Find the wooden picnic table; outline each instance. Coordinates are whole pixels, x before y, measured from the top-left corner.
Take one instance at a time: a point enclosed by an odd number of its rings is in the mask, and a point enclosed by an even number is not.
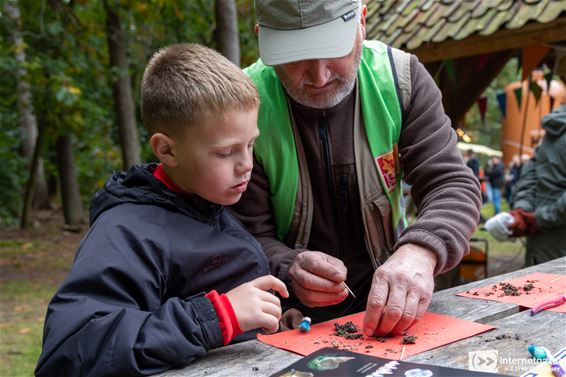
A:
[[[566,256],[553,261],[452,288],[435,292],[428,311],[495,326],[494,330],[403,359],[407,361],[464,369],[468,369],[469,351],[497,350],[499,358],[499,374],[520,375],[534,366],[520,363],[530,358],[527,349],[528,344],[544,345],[552,352],[556,352],[561,348],[566,346],[566,314],[557,312],[545,311],[531,317],[528,310],[522,310],[518,305],[480,299],[474,299],[454,295],[457,293],[493,284],[535,272],[566,274]],[[252,340],[212,350],[206,357],[182,369],[170,370],[158,376],[162,377],[225,376],[268,376],[299,360],[303,356],[264,344],[256,340]]]

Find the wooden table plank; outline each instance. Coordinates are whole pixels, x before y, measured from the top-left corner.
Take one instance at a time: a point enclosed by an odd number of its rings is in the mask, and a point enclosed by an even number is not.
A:
[[[197,361],[184,369],[171,370],[159,375],[161,377],[186,377],[190,376],[239,377],[251,377],[268,376],[302,358],[302,356],[267,345],[256,340],[252,340],[213,350],[204,358]]]
[[[432,302],[428,310],[434,312],[481,323],[488,323],[515,314],[519,312],[519,306],[515,304],[509,304],[475,298],[459,297],[454,294],[482,287],[488,285],[492,285],[502,281],[537,272],[560,274],[566,274],[566,257],[564,257],[553,261],[504,274],[496,276],[490,278],[440,291],[434,293]]]
[[[499,373],[517,376],[531,369],[534,365],[526,364],[531,358],[526,347],[531,343],[544,346],[554,353],[566,345],[566,315],[562,313],[546,311],[531,317],[528,310],[489,323],[498,329],[417,355],[407,358],[406,361],[452,367],[463,369],[468,369],[469,357],[469,352],[483,350],[497,350],[499,358]]]

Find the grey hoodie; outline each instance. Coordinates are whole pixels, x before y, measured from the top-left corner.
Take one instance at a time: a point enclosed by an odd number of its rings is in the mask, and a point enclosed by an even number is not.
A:
[[[542,233],[527,238],[527,265],[536,264],[558,258],[566,255],[566,105],[562,105],[542,119],[542,126],[545,130],[545,135],[542,142],[537,148],[534,156],[524,168],[520,179],[517,184],[516,199],[513,208],[521,208],[530,212],[535,212],[536,222]]]

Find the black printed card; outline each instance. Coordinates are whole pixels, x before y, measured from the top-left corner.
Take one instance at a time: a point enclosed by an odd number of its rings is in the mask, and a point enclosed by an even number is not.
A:
[[[390,360],[333,348],[323,348],[294,363],[283,370],[276,373],[270,377],[368,377],[395,376],[404,377],[430,377],[443,376],[447,377],[476,376],[495,377],[504,375],[458,369],[400,361]]]

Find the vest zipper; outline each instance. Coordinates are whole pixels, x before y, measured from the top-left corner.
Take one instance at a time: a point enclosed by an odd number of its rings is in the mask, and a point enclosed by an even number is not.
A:
[[[334,224],[336,229],[336,233],[338,241],[338,255],[339,259],[343,259],[343,251],[344,249],[343,240],[341,236],[341,223],[339,213],[339,207],[336,201],[337,197],[335,188],[331,163],[330,150],[326,113],[323,109],[319,121],[319,138],[321,141],[323,151],[323,155],[328,186],[330,193],[334,216]]]

